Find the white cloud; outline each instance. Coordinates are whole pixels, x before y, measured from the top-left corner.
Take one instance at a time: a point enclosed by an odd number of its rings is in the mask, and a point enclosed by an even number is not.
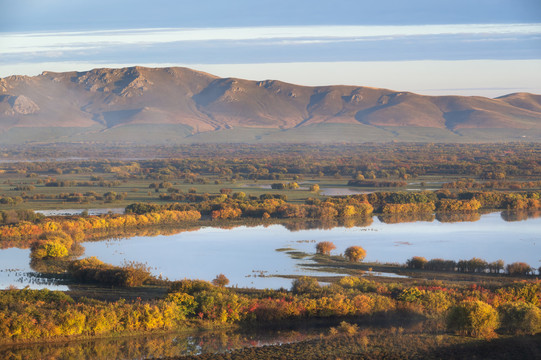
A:
[[[225,28],[174,28],[152,29],[131,29],[106,31],[27,33],[0,33],[0,49],[3,54],[19,54],[74,49],[79,50],[88,48],[105,47],[112,47],[122,45],[139,45],[162,44],[176,42],[233,41],[269,41],[276,40],[308,42],[357,41],[363,39],[368,40],[372,39],[423,36],[464,35],[489,36],[530,35],[541,34],[541,24],[452,24],[446,25],[373,26],[292,26]]]

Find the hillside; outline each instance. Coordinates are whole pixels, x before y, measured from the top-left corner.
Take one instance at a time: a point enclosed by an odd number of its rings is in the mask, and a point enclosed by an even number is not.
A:
[[[31,142],[72,142],[87,141],[152,143],[173,142],[305,142],[423,141],[460,142],[493,141],[541,141],[541,95],[522,93],[512,94],[495,99],[479,97],[445,96],[425,96],[412,93],[367,87],[347,86],[306,87],[277,81],[253,81],[231,78],[222,78],[185,68],[156,68],[132,67],[120,69],[95,69],[87,72],[45,73],[35,77],[13,76],[0,79],[0,141],[5,144]]]

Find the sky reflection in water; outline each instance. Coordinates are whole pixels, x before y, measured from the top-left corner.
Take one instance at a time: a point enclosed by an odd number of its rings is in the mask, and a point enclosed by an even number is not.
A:
[[[341,254],[348,246],[359,245],[367,250],[367,261],[392,262],[403,263],[413,256],[423,256],[428,259],[439,258],[458,260],[479,257],[489,261],[503,259],[506,264],[522,260],[537,269],[541,264],[541,253],[539,249],[541,242],[541,218],[532,218],[522,221],[505,222],[499,212],[480,216],[480,220],[472,222],[458,222],[420,221],[408,223],[386,224],[375,217],[373,223],[366,227],[319,229],[291,231],[280,225],[249,227],[244,226],[228,229],[207,227],[194,231],[187,231],[172,235],[145,236],[84,243],[86,250],[84,256],[95,256],[107,263],[121,265],[126,261],[136,261],[150,265],[155,276],[161,274],[171,280],[190,278],[212,280],[217,274],[224,273],[231,281],[230,285],[242,287],[275,288],[291,286],[291,280],[267,276],[292,274],[323,275],[326,273],[312,272],[298,265],[312,262],[308,259],[293,259],[286,251],[301,251],[312,255],[315,251],[315,243],[322,241],[332,241],[337,247],[332,254]],[[29,283],[22,274],[29,271],[29,249],[0,249],[0,288],[5,288],[16,279],[23,278],[22,282],[14,282],[19,288]],[[43,287],[34,282],[31,287]]]
[[[186,232],[168,236],[142,237],[101,242],[85,243],[86,256],[97,256],[103,261],[121,265],[124,260],[145,262],[155,268],[155,272],[171,279],[196,278],[210,280],[220,273],[224,273],[231,281],[231,285],[264,287],[289,286],[280,284],[280,279],[254,277],[261,271],[266,275],[309,273],[297,265],[310,260],[293,260],[285,251],[275,251],[280,248],[290,248],[311,254],[315,252],[315,244],[320,241],[332,241],[338,248],[332,252],[340,255],[348,246],[359,245],[367,250],[367,261],[392,262],[404,263],[411,256],[423,256],[428,259],[441,258],[457,260],[478,257],[491,261],[502,259],[507,263],[524,261],[537,268],[541,265],[540,241],[541,218],[515,222],[505,222],[498,212],[481,216],[481,220],[474,222],[442,223],[438,221],[391,224],[382,223],[376,218],[371,226],[347,228],[339,227],[327,230],[315,229],[292,232],[279,225],[223,229],[208,227],[196,231]]]

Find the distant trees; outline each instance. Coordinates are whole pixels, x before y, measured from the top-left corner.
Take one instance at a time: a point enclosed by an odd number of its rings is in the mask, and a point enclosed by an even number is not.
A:
[[[455,271],[457,264],[455,261],[451,260],[447,260],[436,258],[437,259],[432,259],[425,264],[425,268],[426,270],[435,271]]]
[[[472,273],[484,273],[488,272],[494,274],[499,274],[504,270],[504,261],[500,259],[489,263],[482,259],[475,257],[469,260],[460,260],[457,262],[453,260],[436,259],[432,259],[428,261],[423,257],[415,256],[406,261],[406,267],[413,269],[423,269],[433,271],[442,271]],[[531,268],[527,263],[521,262],[516,262],[508,265],[505,268],[506,272],[510,275],[519,276],[523,276],[535,273],[535,269]]]
[[[500,259],[493,262],[491,262],[488,264],[488,268],[490,273],[500,273],[504,268],[504,261]]]
[[[51,231],[61,231],[71,236],[89,233],[93,231],[108,231],[113,229],[164,224],[173,224],[186,221],[195,221],[201,219],[201,212],[193,210],[184,211],[170,210],[163,210],[139,214],[111,215],[56,219],[54,221],[48,220],[39,221],[38,223],[20,222],[15,225],[7,226],[0,226],[0,240],[19,240],[39,237]],[[138,206],[134,210],[139,211],[145,209],[152,209],[152,207]]]
[[[344,254],[348,261],[355,262],[362,261],[366,256],[366,251],[360,246],[351,246],[346,249]]]
[[[335,249],[336,249],[336,246],[331,242],[327,241],[323,241],[316,244],[316,253],[326,255],[330,255],[330,252]]]
[[[220,274],[215,277],[212,281],[212,284],[216,286],[223,287],[224,287],[230,283],[230,281],[225,275],[220,273]]]
[[[418,256],[415,256],[410,259],[408,259],[406,263],[407,265],[407,267],[414,269],[424,269],[424,268],[427,263],[428,262],[426,258]]]
[[[17,223],[21,221],[26,221],[36,223],[40,221],[44,216],[38,213],[36,213],[30,210],[5,210],[0,212],[0,225],[13,224]]]
[[[437,211],[449,212],[466,211],[477,211],[482,206],[481,202],[474,198],[475,199],[467,200],[443,199],[439,201],[436,205]]]
[[[511,275],[528,275],[532,270],[530,266],[526,263],[522,262],[514,262],[516,263],[508,264],[506,268],[508,273]]]
[[[457,266],[458,271],[461,272],[475,272],[479,273],[481,272],[485,272],[488,266],[488,264],[485,260],[478,258],[475,257],[469,260],[462,260],[458,261]]]
[[[275,183],[271,184],[271,188],[273,189],[280,190],[292,189],[292,190],[296,189],[300,188],[299,187],[298,183],[294,182],[289,182],[291,183]]]
[[[428,202],[424,203],[416,203],[394,204],[386,204],[383,206],[382,213],[385,214],[393,214],[416,213],[432,213],[436,208],[434,202]]]

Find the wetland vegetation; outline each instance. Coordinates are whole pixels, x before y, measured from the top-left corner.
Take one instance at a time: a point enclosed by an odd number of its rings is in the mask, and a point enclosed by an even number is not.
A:
[[[470,356],[538,357],[541,326],[539,260],[535,245],[541,210],[541,147],[537,144],[476,145],[394,144],[390,145],[284,145],[279,147],[240,145],[129,148],[119,147],[101,148],[78,146],[78,158],[70,158],[70,144],[61,149],[55,146],[14,147],[1,149],[0,178],[0,258],[8,263],[7,250],[30,249],[23,254],[36,276],[62,283],[65,291],[8,288],[0,293],[0,354],[16,359],[50,347],[52,359],[72,351],[90,358],[78,344],[99,339],[152,338],[143,345],[126,345],[130,358],[187,356],[235,358],[287,357],[292,358],[432,358]],[[200,329],[218,329],[227,346],[217,349],[208,336],[199,347],[183,345],[186,351],[160,352],[169,334],[181,332],[186,345]],[[280,279],[280,285],[265,288],[240,282],[232,269],[216,260],[217,254],[237,262],[259,262],[260,268],[252,267],[254,279]],[[278,329],[291,329],[296,333],[262,342],[244,341],[246,333],[271,332]],[[265,257],[290,265],[282,269],[264,270]],[[185,269],[173,268],[166,272],[168,256],[190,265]],[[117,351],[94,344],[95,359]],[[55,340],[77,340],[71,350],[53,345]],[[356,195],[326,196],[324,189],[351,191]],[[36,211],[71,209],[68,215],[43,215]],[[95,209],[126,209],[98,215]],[[146,258],[131,258],[130,250],[145,254]],[[208,275],[198,276],[200,267],[211,269]],[[109,255],[93,250],[106,245]],[[17,269],[10,264],[3,272]],[[489,346],[504,350],[494,353]]]

